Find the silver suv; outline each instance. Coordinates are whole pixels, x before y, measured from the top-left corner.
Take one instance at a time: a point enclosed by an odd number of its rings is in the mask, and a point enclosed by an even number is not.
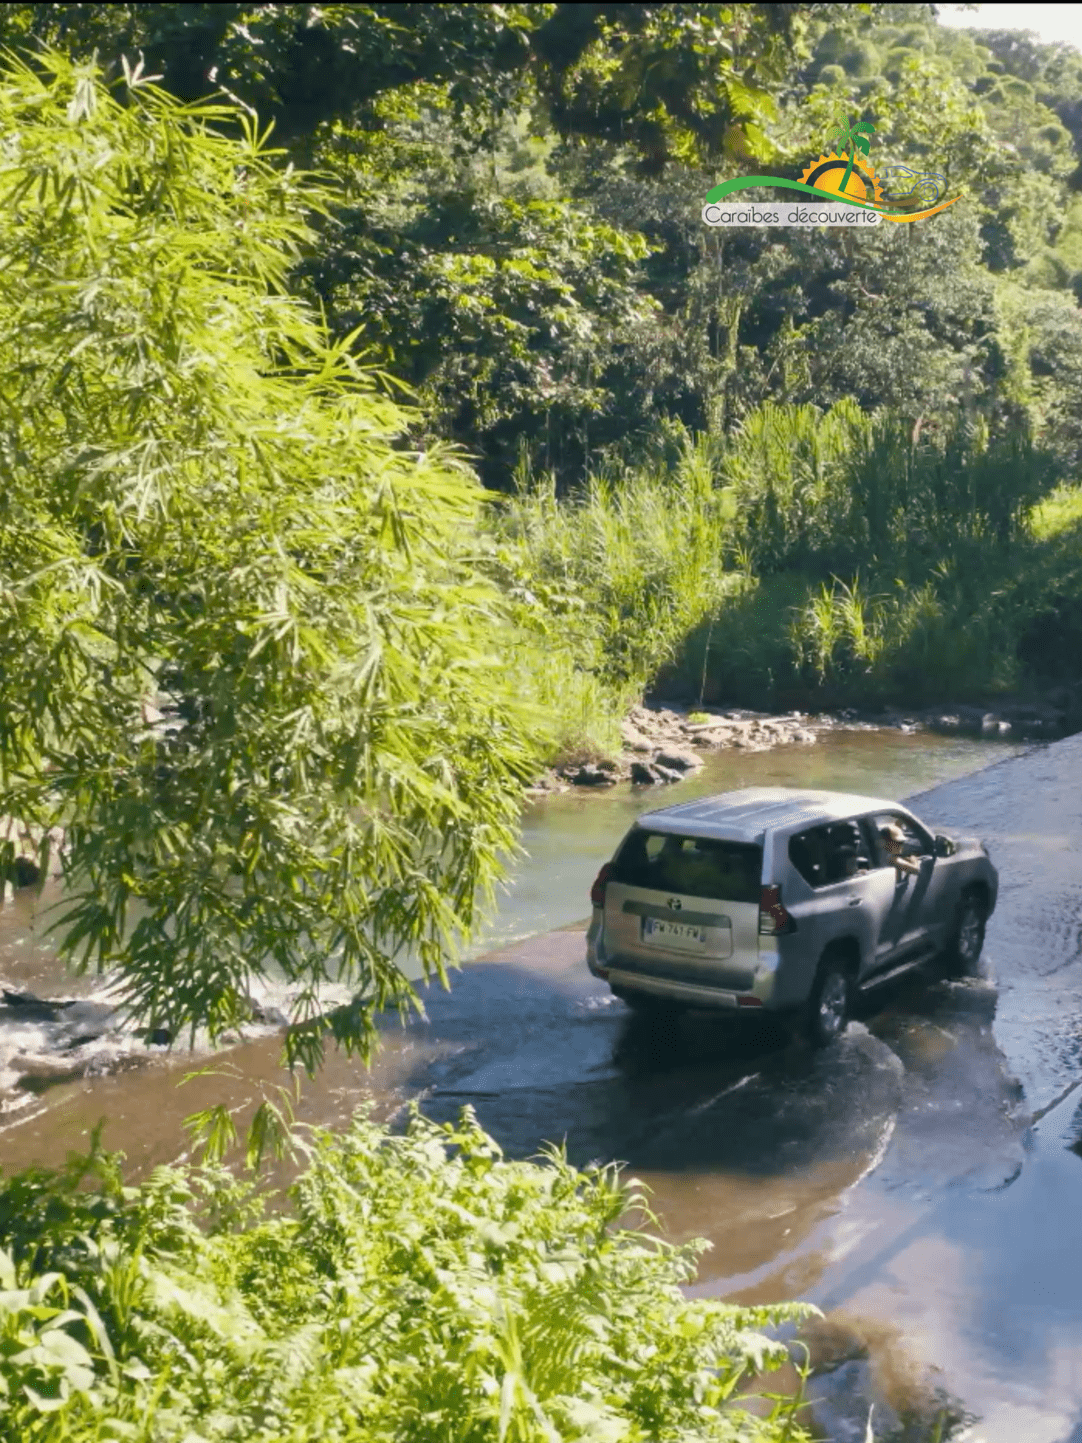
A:
[[[955,973],[971,970],[981,954],[986,920],[995,907],[999,877],[980,840],[933,833],[905,808],[887,800],[828,791],[749,788],[654,811],[639,818],[594,882],[587,954],[589,969],[631,1006],[641,1009],[723,1009],[735,1015],[791,1014],[815,1045],[827,1045],[844,1029],[854,992],[869,990],[936,956]]]

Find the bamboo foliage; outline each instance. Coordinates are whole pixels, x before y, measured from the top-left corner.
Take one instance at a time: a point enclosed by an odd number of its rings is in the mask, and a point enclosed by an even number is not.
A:
[[[46,52],[32,68],[6,57],[0,87],[0,812],[66,832],[67,907],[59,928],[63,952],[78,968],[120,969],[132,1009],[154,1027],[219,1032],[237,1021],[251,975],[274,970],[299,991],[289,1055],[315,1067],[326,1030],[318,990],[329,978],[348,982],[361,1000],[332,1024],[339,1042],[367,1049],[374,1007],[415,1001],[395,959],[407,944],[438,974],[513,842],[520,791],[536,763],[537,725],[498,664],[509,634],[503,600],[466,560],[481,490],[451,453],[410,454],[398,440],[408,417],[352,355],[352,338],[332,344],[315,316],[286,292],[286,277],[326,197],[278,158],[253,118],[216,101],[184,106],[131,72],[111,91],[94,69]],[[151,698],[165,719],[140,721]]]

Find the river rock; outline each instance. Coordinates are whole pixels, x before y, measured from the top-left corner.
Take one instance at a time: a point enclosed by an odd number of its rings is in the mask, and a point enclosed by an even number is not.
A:
[[[7,1066],[10,1070],[29,1080],[56,1082],[71,1080],[85,1075],[86,1063],[74,1063],[71,1058],[45,1055],[21,1053],[9,1058]]]
[[[253,1007],[252,1020],[261,1024],[282,1028],[289,1027],[289,1018],[277,1007],[261,1005],[257,1003]]]
[[[569,780],[580,786],[606,786],[613,785],[617,779],[614,769],[603,768],[593,763],[586,763],[567,775]]]
[[[690,738],[692,745],[699,747],[717,749],[729,744],[732,734],[728,728],[708,726],[697,728],[691,732]]]
[[[653,751],[653,742],[629,719],[625,719],[621,724],[621,738],[626,749],[632,752],[640,754],[647,754]]]
[[[1009,734],[1011,730],[1011,724],[992,713],[987,713],[981,717],[981,732],[985,735],[1002,735]]]
[[[43,999],[29,991],[19,992],[4,987],[0,992],[4,1005],[17,1010],[20,1020],[54,1021],[65,1004]]]
[[[653,760],[655,765],[681,773],[695,770],[703,765],[703,759],[690,750],[671,748],[667,748],[658,751]]]
[[[674,772],[669,769],[654,764],[637,760],[631,763],[630,778],[633,783],[639,785],[657,785],[668,781],[679,780],[683,774]]]

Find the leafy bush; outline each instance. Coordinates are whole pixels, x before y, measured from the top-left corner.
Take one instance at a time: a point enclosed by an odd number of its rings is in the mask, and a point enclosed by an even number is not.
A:
[[[733,1394],[743,1379],[783,1359],[787,1350],[760,1330],[815,1313],[808,1304],[746,1309],[682,1296],[703,1243],[676,1247],[620,1224],[646,1207],[633,1182],[622,1183],[613,1168],[577,1171],[554,1149],[540,1162],[507,1162],[466,1109],[458,1125],[437,1126],[415,1113],[400,1137],[359,1114],[343,1133],[313,1132],[300,1146],[304,1164],[286,1199],[258,1195],[254,1186],[215,1166],[160,1168],[139,1187],[123,1187],[116,1158],[94,1153],[55,1173],[35,1169],[0,1185],[0,1245],[6,1292],[0,1295],[0,1428],[9,1443],[217,1440],[444,1440],[448,1443],[671,1440],[761,1443],[802,1438],[789,1404],[765,1420],[738,1408]]]

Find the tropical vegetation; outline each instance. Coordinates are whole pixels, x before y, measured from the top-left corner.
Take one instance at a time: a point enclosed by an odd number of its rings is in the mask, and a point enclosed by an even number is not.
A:
[[[0,1183],[0,1412],[6,1439],[77,1443],[198,1443],[418,1439],[455,1443],[665,1439],[760,1443],[808,1438],[794,1422],[795,1398],[750,1413],[737,1388],[788,1355],[763,1332],[816,1311],[801,1304],[745,1309],[682,1296],[703,1243],[676,1247],[652,1235],[645,1197],[610,1167],[577,1171],[557,1149],[538,1161],[507,1161],[466,1109],[459,1123],[439,1126],[416,1114],[397,1136],[360,1114],[345,1131],[295,1134],[298,1173],[285,1198],[213,1164],[161,1167],[136,1187],[124,1186],[119,1158],[94,1151],[56,1171],[33,1170]]]
[[[1080,683],[1082,540],[1082,56],[1011,35],[946,30],[926,5],[525,5],[7,4],[0,13],[0,676],[0,812],[30,826],[44,853],[61,833],[68,902],[58,937],[72,965],[115,972],[147,1028],[218,1037],[244,1016],[253,976],[286,977],[297,997],[287,1055],[314,1070],[328,1040],[368,1054],[380,1009],[418,1005],[400,964],[407,949],[443,978],[512,850],[524,791],[547,760],[612,749],[627,705],[661,684],[693,701],[796,706],[956,700]],[[347,1134],[312,1138],[293,1192],[270,1203],[214,1166],[167,1171],[129,1189],[113,1159],[8,1179],[0,1190],[4,1436],[32,1440],[366,1437],[675,1439],[792,1437],[792,1416],[759,1422],[726,1406],[743,1372],[777,1355],[750,1335],[793,1315],[683,1302],[692,1256],[615,1230],[630,1203],[610,1175],[504,1160],[470,1121],[444,1135],[417,1118],[404,1139],[360,1119]],[[708,231],[699,215],[707,188],[741,172],[792,177],[834,146],[896,202],[962,197],[930,221],[868,230]],[[329,983],[353,999],[328,1010]]]

